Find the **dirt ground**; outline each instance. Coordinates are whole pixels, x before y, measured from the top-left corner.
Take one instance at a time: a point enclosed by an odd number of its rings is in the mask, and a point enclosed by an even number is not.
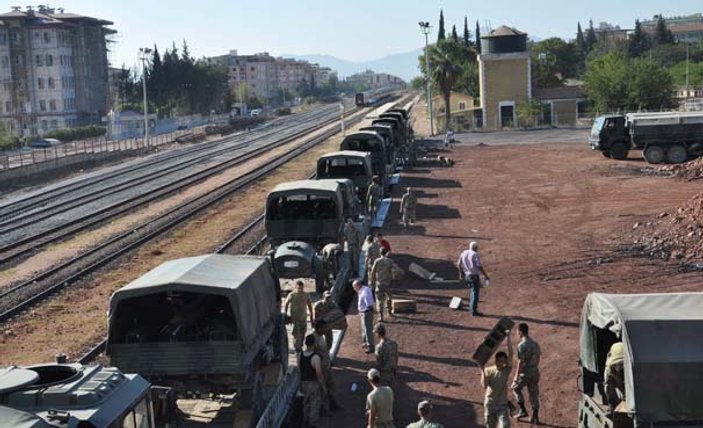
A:
[[[417,189],[419,201],[417,225],[406,233],[398,224],[398,205],[401,189],[395,189],[391,216],[383,231],[393,248],[392,257],[405,269],[413,260],[444,278],[456,278],[455,260],[473,239],[480,244],[483,263],[492,280],[489,288],[482,289],[480,309],[486,316],[472,317],[466,309],[469,291],[459,287],[431,285],[409,273],[395,285],[394,295],[417,300],[418,313],[392,317],[387,324],[389,336],[399,343],[400,356],[396,387],[396,427],[402,427],[416,419],[416,404],[423,399],[433,400],[435,420],[448,427],[483,426],[483,392],[479,383],[479,371],[470,356],[500,316],[529,324],[533,338],[542,345],[541,418],[547,427],[572,427],[577,425],[578,323],[584,297],[590,292],[619,293],[701,291],[700,274],[682,273],[679,264],[630,255],[623,246],[634,223],[654,218],[663,211],[674,209],[698,192],[699,184],[641,173],[642,159],[619,162],[607,159],[587,149],[586,143],[489,146],[457,145],[448,155],[458,162],[453,168],[417,167],[402,173],[401,185]],[[364,374],[373,364],[373,357],[362,352],[358,317],[350,314],[350,327],[336,363],[338,394],[347,409],[326,418],[324,426],[342,428],[363,426],[365,396],[370,390]],[[456,311],[447,308],[452,295],[464,298],[462,310]],[[505,134],[519,143],[521,133]],[[357,392],[351,392],[352,382],[359,385]]]

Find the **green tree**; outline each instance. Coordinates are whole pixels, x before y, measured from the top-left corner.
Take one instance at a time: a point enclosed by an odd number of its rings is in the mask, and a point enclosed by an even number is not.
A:
[[[452,34],[451,36],[453,41],[457,43],[459,42],[459,39],[455,24],[454,26],[453,24],[452,29]]]
[[[426,79],[422,76],[417,76],[412,78],[409,84],[412,90],[421,91],[426,89]]]
[[[0,150],[7,150],[15,148],[19,146],[19,139],[15,136],[11,134],[4,123],[0,120]]]
[[[440,13],[439,23],[438,34],[438,42],[446,39],[445,30],[445,25],[443,13],[443,11],[441,8]]]
[[[593,58],[588,62],[586,72],[584,76],[584,89],[588,98],[595,110],[603,112],[622,110],[628,111],[669,109],[676,105],[674,94],[674,79],[666,69],[646,59],[638,58],[629,59],[623,54],[612,52],[602,56]]]
[[[534,44],[531,49],[532,57],[533,82],[535,80],[534,76],[537,76],[537,81],[540,82],[536,87],[540,87],[561,86],[561,79],[578,77],[580,57],[575,43],[569,43],[557,37],[552,37]],[[560,77],[556,77],[557,73]]]
[[[581,52],[585,52],[586,50],[586,45],[584,35],[579,21],[577,25],[576,45]]]
[[[473,47],[473,44],[471,40],[471,36],[470,32],[468,28],[468,21],[466,16],[465,15],[464,19],[463,42],[466,47]]]
[[[451,40],[443,40],[432,46],[430,50],[431,62],[430,78],[434,85],[438,90],[444,100],[446,120],[444,125],[448,127],[451,121],[451,111],[450,101],[451,91],[455,90],[464,70],[462,65],[467,55],[467,49],[462,45]]]
[[[533,126],[537,125],[536,121],[536,117],[542,113],[544,108],[541,101],[531,98],[523,102],[519,103],[516,107],[516,112],[518,119],[519,126]]]
[[[584,42],[585,52],[590,52],[596,45],[598,41],[597,36],[595,30],[593,26],[593,21],[589,19],[589,26],[586,32],[585,40]]]
[[[478,20],[476,21],[475,32],[475,49],[477,54],[481,54],[482,52],[481,36],[479,24]]]
[[[661,14],[660,16],[659,14],[653,36],[653,40],[655,44],[660,45],[672,44],[675,40],[664,19]]]
[[[639,57],[648,51],[651,47],[651,43],[649,35],[643,30],[640,21],[636,19],[635,23],[635,27],[633,32],[629,39],[628,46],[628,55],[631,57]]]

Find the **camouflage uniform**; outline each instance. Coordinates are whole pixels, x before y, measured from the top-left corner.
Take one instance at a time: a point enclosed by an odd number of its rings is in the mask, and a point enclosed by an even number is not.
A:
[[[416,214],[417,198],[413,192],[407,191],[403,196],[401,200],[400,210],[402,214],[402,221],[406,229],[409,224],[415,222]]]
[[[621,401],[620,396],[624,401],[625,397],[624,372],[624,350],[622,342],[616,342],[611,347],[608,353],[605,366],[604,379],[604,384],[606,395],[609,404],[613,409]],[[618,390],[621,395],[618,395]]]
[[[375,348],[375,352],[377,367],[381,375],[381,384],[392,387],[397,367],[398,355],[398,347],[396,342],[387,338],[383,338]]]
[[[380,246],[377,242],[373,242],[370,244],[366,244],[365,268],[368,276],[374,263],[380,256]],[[373,291],[373,283],[369,283],[369,284]]]
[[[539,364],[541,353],[539,345],[530,337],[524,337],[517,346],[517,355],[522,364],[522,371],[518,376],[517,381],[513,384],[512,388],[518,404],[524,406],[525,401],[522,392],[523,388],[527,387],[529,394],[530,402],[533,412],[539,409],[539,378],[540,380]]]
[[[324,265],[324,272],[325,282],[329,281],[330,273],[335,279],[338,271],[337,255],[343,251],[342,245],[335,243],[331,243],[324,246],[322,250],[322,253]]]
[[[344,236],[347,246],[347,248],[350,253],[351,257],[350,257],[352,269],[352,273],[356,274],[359,270],[359,259],[361,248],[361,238],[359,233],[356,228],[353,224],[346,224],[344,227]]]
[[[296,351],[301,351],[304,337],[307,330],[307,323],[308,315],[307,306],[310,301],[309,293],[299,293],[294,291],[287,296],[285,304],[291,304],[290,312],[291,320],[293,324],[293,329],[292,334],[295,340],[294,347]]]
[[[387,308],[389,315],[391,314],[392,306],[391,284],[393,279],[394,272],[402,272],[395,262],[385,256],[381,256],[372,265],[369,276],[369,284],[376,286],[376,292],[378,303],[378,311],[380,315],[380,320],[383,321],[383,315],[384,307]]]
[[[313,308],[314,312],[314,320],[324,320],[325,316],[333,309],[337,308],[337,305],[329,298],[327,299],[323,299],[315,303]],[[324,329],[323,330],[325,339],[327,343],[330,347],[333,341],[333,336],[332,329],[326,321]]]
[[[321,356],[322,368],[325,378],[325,383],[327,390],[327,396],[322,397],[323,401],[322,404],[325,409],[329,411],[330,403],[335,401],[334,393],[335,389],[335,385],[332,377],[331,362],[329,351],[329,347],[326,341],[324,334],[319,334],[315,333],[315,352]]]
[[[368,187],[366,199],[367,203],[367,210],[369,214],[373,217],[376,215],[380,201],[381,197],[381,186],[375,181]]]
[[[444,426],[436,422],[429,421],[422,419],[418,421],[417,421],[406,426],[406,428],[444,428]]]

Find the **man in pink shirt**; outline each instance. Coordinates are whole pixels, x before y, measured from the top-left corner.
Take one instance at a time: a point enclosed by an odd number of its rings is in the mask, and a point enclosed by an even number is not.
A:
[[[459,278],[465,280],[470,290],[469,302],[471,315],[476,316],[483,315],[478,311],[479,293],[481,285],[479,273],[484,275],[485,280],[490,280],[484,269],[478,251],[478,242],[471,242],[468,250],[464,250],[459,257],[457,264],[459,272]]]

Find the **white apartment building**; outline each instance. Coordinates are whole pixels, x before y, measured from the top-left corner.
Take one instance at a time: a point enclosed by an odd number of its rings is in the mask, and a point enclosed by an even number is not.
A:
[[[65,12],[64,10],[40,6],[36,9],[29,7],[25,10],[15,6],[11,12],[0,15],[0,118],[14,135],[25,136],[37,135],[52,129],[97,123],[105,113],[107,104],[107,71],[108,67],[106,43],[108,36],[116,32],[107,28],[112,22]]]
[[[237,51],[233,49],[228,56],[227,61],[229,80],[229,87],[241,91],[243,85],[248,93],[248,96],[262,99],[266,103],[276,96],[279,87],[278,82],[276,59],[265,52],[252,55],[237,55]],[[242,96],[235,93],[235,98]]]

